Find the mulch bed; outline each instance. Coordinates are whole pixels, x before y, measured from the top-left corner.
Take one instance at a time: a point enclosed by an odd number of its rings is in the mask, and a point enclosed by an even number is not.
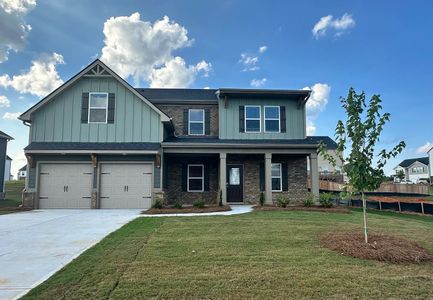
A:
[[[425,202],[430,203],[433,201],[432,200],[424,198],[412,197],[399,197],[381,196],[369,196],[368,199],[370,201],[376,201],[392,203],[399,202],[416,203]]]
[[[331,232],[320,236],[320,242],[322,246],[332,250],[337,251],[343,255],[348,256],[397,264],[404,263],[419,263],[433,260],[433,256],[429,254],[426,250],[415,242],[383,234],[369,234],[369,243],[365,243],[364,238],[364,234],[361,232]]]
[[[32,208],[26,207],[0,207],[0,212],[6,213],[19,212],[29,211],[33,209]]]
[[[349,213],[351,212],[348,208],[344,207],[336,207],[326,208],[318,206],[304,207],[306,206],[289,206],[285,208],[271,205],[265,205],[263,206],[253,206],[254,210],[259,211],[311,211],[322,212],[343,213]]]
[[[197,208],[192,206],[188,206],[180,209],[177,208],[167,207],[161,209],[153,208],[147,210],[142,212],[142,214],[173,214],[192,213],[201,213],[218,212],[229,211],[231,210],[230,206],[206,206],[203,208]]]

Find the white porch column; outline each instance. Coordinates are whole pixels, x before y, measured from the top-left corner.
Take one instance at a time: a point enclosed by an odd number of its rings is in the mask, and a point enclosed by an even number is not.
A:
[[[272,157],[272,153],[266,151],[265,156],[265,203],[267,204],[271,204],[273,203],[272,198],[272,176],[271,169]]]
[[[312,192],[314,196],[318,197],[319,195],[319,177],[318,164],[318,160],[317,153],[311,153],[310,156],[310,168],[311,188],[311,192]]]
[[[221,192],[223,206],[227,204],[227,191],[226,166],[226,158],[227,154],[222,152],[220,154],[220,168],[219,176],[220,182],[219,180],[219,185]],[[218,197],[218,201],[219,203],[219,199]]]

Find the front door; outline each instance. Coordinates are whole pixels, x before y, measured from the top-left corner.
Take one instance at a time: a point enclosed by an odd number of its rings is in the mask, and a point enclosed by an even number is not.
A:
[[[227,165],[227,202],[243,202],[243,166],[241,165]]]

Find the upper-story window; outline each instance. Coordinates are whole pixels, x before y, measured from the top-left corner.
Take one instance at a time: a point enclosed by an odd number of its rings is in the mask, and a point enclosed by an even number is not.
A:
[[[259,106],[245,106],[245,132],[250,133],[262,132],[261,131],[261,107]]]
[[[412,173],[425,173],[425,168],[423,167],[413,167],[412,169]]]
[[[89,102],[88,119],[88,123],[107,123],[108,107],[108,93],[101,93],[97,92],[99,93],[89,93]]]
[[[191,135],[204,135],[205,133],[205,110],[203,109],[189,109],[188,114],[188,134]]]
[[[264,118],[265,132],[280,132],[280,106],[265,106],[264,109]]]

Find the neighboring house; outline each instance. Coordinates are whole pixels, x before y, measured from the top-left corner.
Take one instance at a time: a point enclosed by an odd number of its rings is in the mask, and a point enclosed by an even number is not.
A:
[[[180,201],[188,205],[197,200],[203,200],[207,203],[217,203],[220,199],[224,203],[257,203],[262,192],[268,204],[279,195],[283,194],[295,200],[302,200],[307,192],[307,157],[311,162],[312,193],[318,195],[319,190],[317,148],[322,137],[306,137],[306,103],[311,93],[307,90],[198,89],[167,89],[133,88],[98,59],[24,113],[19,118],[30,127],[30,144],[25,148],[28,164],[24,205],[43,208],[149,208],[158,198],[170,203]]]
[[[4,182],[6,182],[12,179],[11,168],[12,159],[8,156],[6,155],[5,167],[4,176]]]
[[[422,157],[420,158],[415,158],[403,160],[401,163],[394,168],[395,174],[400,171],[400,170],[404,172],[405,176],[405,180],[408,180],[416,184],[419,180],[424,179],[424,180],[429,178],[429,157]]]
[[[430,183],[433,184],[433,147],[427,152],[429,156],[429,173]]]
[[[0,132],[0,199],[4,199],[5,195],[5,175],[7,160],[7,154],[6,156],[7,149],[7,145],[8,141],[13,140],[13,138],[5,133],[1,131]],[[9,169],[9,175],[10,173],[10,167]]]
[[[26,179],[27,169],[27,165],[24,166],[20,169],[19,170],[17,175],[17,179],[20,180],[22,180]]]
[[[318,156],[318,167],[319,173],[324,174],[328,173],[333,174],[338,173],[342,173],[343,165],[343,164],[336,151],[337,145],[330,137],[326,136],[317,136],[314,138],[321,139],[324,143],[328,144],[327,145],[326,149],[328,154],[333,157],[336,161],[336,165],[335,166],[332,164],[320,154]],[[310,170],[310,165],[308,160],[307,169]]]

